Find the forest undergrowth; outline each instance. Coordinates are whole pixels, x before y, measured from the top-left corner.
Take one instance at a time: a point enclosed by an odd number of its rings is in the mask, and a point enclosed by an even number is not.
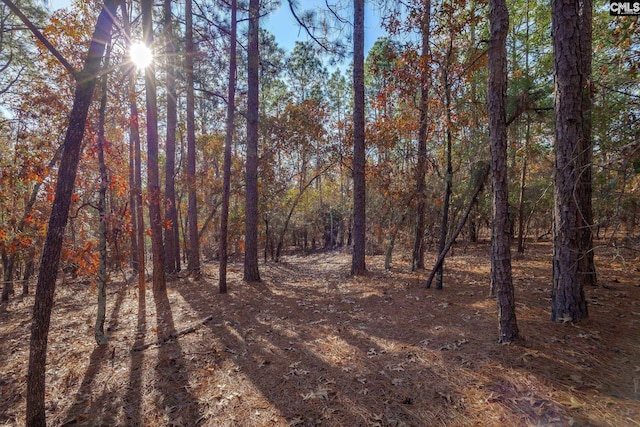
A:
[[[383,256],[367,257],[368,276],[350,278],[350,254],[337,252],[285,256],[281,262],[261,265],[262,283],[242,283],[242,264],[229,264],[229,294],[217,293],[217,263],[206,263],[200,280],[179,276],[169,282],[170,309],[155,306],[150,289],[140,301],[133,279],[109,284],[106,326],[109,345],[99,347],[94,342],[95,288],[90,284],[69,281],[58,286],[49,339],[46,400],[48,425],[167,426],[640,426],[640,267],[638,253],[595,244],[600,286],[586,289],[591,317],[579,324],[550,322],[551,244],[530,244],[524,255],[514,254],[513,267],[521,342],[508,345],[497,344],[497,306],[489,294],[490,247],[486,243],[457,248],[445,264],[444,291],[422,289],[428,272],[410,273],[408,259],[397,258],[390,272],[385,272]],[[0,313],[0,425],[24,425],[24,415],[32,295],[24,299],[15,297]]]

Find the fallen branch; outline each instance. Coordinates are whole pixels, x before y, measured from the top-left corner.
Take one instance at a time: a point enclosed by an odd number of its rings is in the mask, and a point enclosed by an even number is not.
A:
[[[198,324],[199,325],[192,326],[182,330],[174,332],[165,338],[161,338],[154,342],[140,345],[132,348],[131,351],[133,352],[142,351],[154,346],[159,346],[177,338],[197,331],[197,330],[200,325],[204,325],[209,321],[213,320],[213,316],[209,315]]]

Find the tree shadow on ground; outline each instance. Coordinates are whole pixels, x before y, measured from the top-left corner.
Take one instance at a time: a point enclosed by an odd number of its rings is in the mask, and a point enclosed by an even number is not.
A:
[[[87,402],[92,393],[92,389],[100,385],[95,383],[95,378],[102,368],[109,356],[113,357],[113,353],[110,352],[109,344],[96,346],[90,356],[89,363],[79,388],[78,389],[72,404],[63,418],[65,420],[63,425],[84,424],[90,418],[100,419],[106,425],[114,423],[114,414],[115,410],[114,403],[116,401],[117,391],[105,389],[101,392],[99,398]],[[125,293],[120,289],[109,318],[109,324],[111,329],[115,329],[124,297]]]
[[[143,388],[142,368],[144,360],[144,352],[140,351],[131,351],[131,358],[127,388],[124,400],[125,406],[124,410],[128,425],[134,426],[138,426],[142,424],[142,386]],[[138,295],[137,322],[133,348],[141,347],[144,343],[147,330],[146,317],[146,297],[145,292],[138,287],[136,287]]]
[[[154,298],[157,320],[157,336],[162,343],[158,349],[158,358],[155,368],[156,373],[155,378],[156,385],[160,392],[160,396],[155,397],[156,408],[160,411],[167,423],[171,425],[185,425],[194,426],[201,420],[201,412],[198,400],[191,391],[192,387],[189,381],[189,374],[178,338],[172,338],[176,333],[176,329],[170,302],[166,293],[158,293]]]
[[[407,394],[407,384],[413,381],[397,375],[396,366],[385,367],[382,361],[376,364],[381,370],[370,369],[367,365],[374,358],[385,359],[386,350],[364,333],[350,331],[351,326],[325,325],[307,312],[315,308],[306,306],[303,296],[273,295],[268,280],[262,284],[240,284],[236,285],[251,287],[253,297],[243,298],[241,310],[229,315],[222,314],[217,323],[210,325],[210,329],[230,359],[273,407],[292,425],[311,425],[320,421],[332,425],[425,425],[425,415],[417,413],[411,407],[420,394],[416,392],[413,397]],[[203,286],[185,282],[176,288],[190,306],[202,317],[210,316],[212,293],[203,291]],[[322,350],[324,340],[340,339],[345,349],[344,360]],[[416,381],[447,382],[426,365],[421,367]],[[315,300],[328,305],[333,295],[320,291],[314,294],[305,289],[308,300]],[[221,305],[236,304],[233,295],[227,295]],[[286,276],[296,272],[288,266],[281,270]],[[407,351],[407,363],[417,363],[409,361],[413,356]],[[345,377],[351,378],[346,382],[342,381]],[[336,379],[341,379],[338,387]]]

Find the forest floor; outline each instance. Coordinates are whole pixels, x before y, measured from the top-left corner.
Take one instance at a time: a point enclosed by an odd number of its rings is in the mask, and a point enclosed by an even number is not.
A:
[[[289,256],[280,263],[261,265],[262,284],[249,284],[241,282],[242,264],[230,264],[228,295],[217,293],[217,263],[206,264],[201,280],[177,277],[168,283],[170,306],[155,303],[149,289],[142,310],[134,283],[109,285],[107,317],[109,344],[99,348],[94,342],[95,287],[73,282],[58,286],[49,339],[46,398],[48,425],[133,426],[639,426],[640,422],[640,264],[637,252],[617,252],[611,247],[598,247],[596,255],[600,286],[586,289],[591,317],[579,324],[550,322],[550,243],[531,243],[524,255],[513,255],[518,321],[523,341],[509,345],[497,344],[497,305],[489,295],[489,244],[457,248],[446,261],[444,291],[422,289],[428,272],[410,273],[407,259],[397,259],[391,272],[384,272],[382,256],[367,257],[369,273],[366,277],[350,278],[350,254],[336,252]],[[23,299],[15,297],[0,315],[0,425],[24,425],[30,319],[33,295]],[[177,338],[159,342],[170,331],[177,331]]]

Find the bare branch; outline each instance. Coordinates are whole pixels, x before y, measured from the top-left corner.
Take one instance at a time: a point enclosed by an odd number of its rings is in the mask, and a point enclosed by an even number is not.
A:
[[[28,18],[22,12],[11,0],[1,0],[27,27],[50,52],[69,72],[77,81],[78,77],[78,71],[74,69],[72,65],[62,55],[48,40]]]

